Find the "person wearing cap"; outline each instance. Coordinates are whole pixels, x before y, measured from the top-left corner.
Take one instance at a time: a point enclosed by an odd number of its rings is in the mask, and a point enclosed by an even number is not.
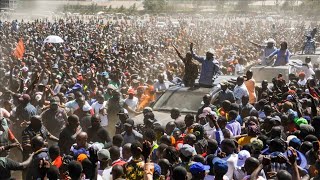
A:
[[[217,114],[213,111],[212,111],[210,107],[207,107],[203,109],[203,113],[199,115],[199,118],[204,118],[207,123],[203,125],[203,127],[206,133],[208,138],[210,139],[212,135],[214,130],[215,130],[214,122],[212,122],[219,118],[218,117]]]
[[[106,149],[102,149],[97,152],[98,160],[100,162],[100,166],[98,170],[98,179],[111,179],[111,174],[112,166],[110,166],[111,164],[111,156],[109,150]]]
[[[207,107],[210,107],[212,111],[216,111],[216,105],[215,107],[212,103],[211,105],[211,98],[212,98],[210,94],[205,94],[202,99],[203,103],[203,106],[198,109],[196,116],[196,121],[198,124],[201,119],[200,120],[199,115],[203,113],[203,109]],[[204,122],[203,124],[205,124]]]
[[[128,112],[125,108],[122,108],[118,113],[118,115],[117,113],[119,119],[118,124],[117,122],[115,126],[116,128],[115,134],[122,134],[120,133],[124,132],[125,128],[124,130],[124,125],[126,121],[129,117]]]
[[[203,163],[197,162],[192,164],[191,163],[189,170],[192,175],[192,176],[191,180],[204,180],[206,173],[206,171],[210,170],[210,166],[206,165],[201,164]]]
[[[128,97],[124,100],[124,108],[126,108],[128,110],[130,118],[131,117],[132,117],[138,114],[139,113],[135,110],[137,110],[139,101],[137,97],[135,97],[135,94],[134,89],[129,89],[127,93],[128,93]]]
[[[309,35],[306,35],[306,40],[303,45],[301,50],[301,54],[315,54],[316,50],[316,42],[312,38],[311,34],[307,34]]]
[[[51,99],[50,104],[50,108],[42,113],[41,116],[42,117],[44,126],[48,129],[50,133],[51,133],[55,136],[58,137],[64,127],[66,122],[67,122],[67,115],[64,109],[60,108],[59,105],[60,103],[58,98],[56,97],[55,97]]]
[[[251,41],[248,41],[251,43],[256,46],[260,48],[263,48],[263,56],[261,57],[262,61],[262,65],[271,65],[273,64],[269,62],[271,61],[267,61],[266,57],[267,57],[276,50],[278,49],[275,46],[276,43],[274,39],[270,38],[269,38],[266,43],[266,45],[262,45],[255,43]]]
[[[235,98],[233,92],[234,91],[232,91],[228,88],[229,84],[229,83],[225,81],[220,83],[221,89],[223,91],[220,91],[217,100],[216,98],[216,103],[220,103],[225,101],[226,100],[230,101],[231,103],[235,102]]]
[[[214,155],[210,155],[207,159],[207,163],[210,167],[210,169],[209,174],[205,176],[204,180],[229,180],[229,179],[225,174],[227,173],[228,169],[228,165],[226,161],[217,157],[212,156]]]
[[[120,135],[122,135],[124,139],[123,144],[138,142],[142,142],[143,138],[143,135],[138,132],[139,131],[134,130],[134,122],[133,120],[129,118],[129,120],[128,118],[124,124],[124,127],[125,131]]]
[[[238,158],[236,166],[234,173],[234,179],[237,180],[242,180],[246,175],[245,168],[244,170],[245,163],[247,158],[251,157],[250,153],[246,150],[241,150],[238,154]]]
[[[190,43],[190,51],[192,55],[192,57],[200,63],[202,64],[201,67],[201,71],[199,81],[199,85],[202,87],[211,88],[213,85],[213,78],[220,73],[220,69],[219,62],[215,59],[214,58],[214,53],[213,49],[209,49],[206,54],[206,57],[200,57],[195,54],[193,50],[193,43]]]

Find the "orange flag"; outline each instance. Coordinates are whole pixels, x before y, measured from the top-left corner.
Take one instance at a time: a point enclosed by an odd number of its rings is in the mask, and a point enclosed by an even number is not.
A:
[[[25,49],[22,38],[21,38],[18,43],[14,52],[13,53],[15,57],[21,60],[23,57],[23,55],[25,51]]]

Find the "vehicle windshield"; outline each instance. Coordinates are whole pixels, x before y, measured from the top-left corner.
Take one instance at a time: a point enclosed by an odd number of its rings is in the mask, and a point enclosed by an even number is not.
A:
[[[202,100],[204,94],[200,92],[180,91],[166,91],[154,105],[153,108],[154,110],[163,111],[169,111],[173,108],[179,108],[181,112],[186,112],[184,113],[191,112],[197,112],[198,108],[201,106]]]

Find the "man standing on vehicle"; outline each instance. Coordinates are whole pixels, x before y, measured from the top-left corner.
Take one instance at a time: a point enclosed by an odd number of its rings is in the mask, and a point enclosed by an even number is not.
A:
[[[303,51],[300,53],[304,54],[302,53],[307,54],[315,54],[316,48],[316,44],[314,40],[313,40],[311,35],[309,33],[306,37],[306,42],[305,40],[302,50]]]
[[[190,46],[190,50],[193,58],[202,64],[201,69],[200,77],[199,80],[199,84],[201,87],[210,88],[212,87],[212,80],[214,76],[219,74],[220,70],[219,63],[218,61],[214,59],[214,53],[213,49],[209,49],[206,54],[206,57],[200,57],[196,55],[193,51],[193,43],[191,43]]]
[[[265,58],[267,57],[272,53],[278,49],[275,46],[276,43],[274,39],[270,38],[267,41],[267,45],[262,45],[255,43],[251,41],[248,41],[257,47],[259,48],[263,48],[264,50],[262,58],[262,65],[272,65],[273,61],[271,61]]]

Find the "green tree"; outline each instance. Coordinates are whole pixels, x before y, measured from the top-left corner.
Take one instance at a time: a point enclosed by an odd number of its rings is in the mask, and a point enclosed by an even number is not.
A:
[[[143,6],[146,11],[153,12],[160,12],[164,10],[165,10],[167,4],[166,0],[144,0],[143,2]]]
[[[125,9],[123,5],[122,4],[118,10],[118,12],[124,12],[125,10]]]

